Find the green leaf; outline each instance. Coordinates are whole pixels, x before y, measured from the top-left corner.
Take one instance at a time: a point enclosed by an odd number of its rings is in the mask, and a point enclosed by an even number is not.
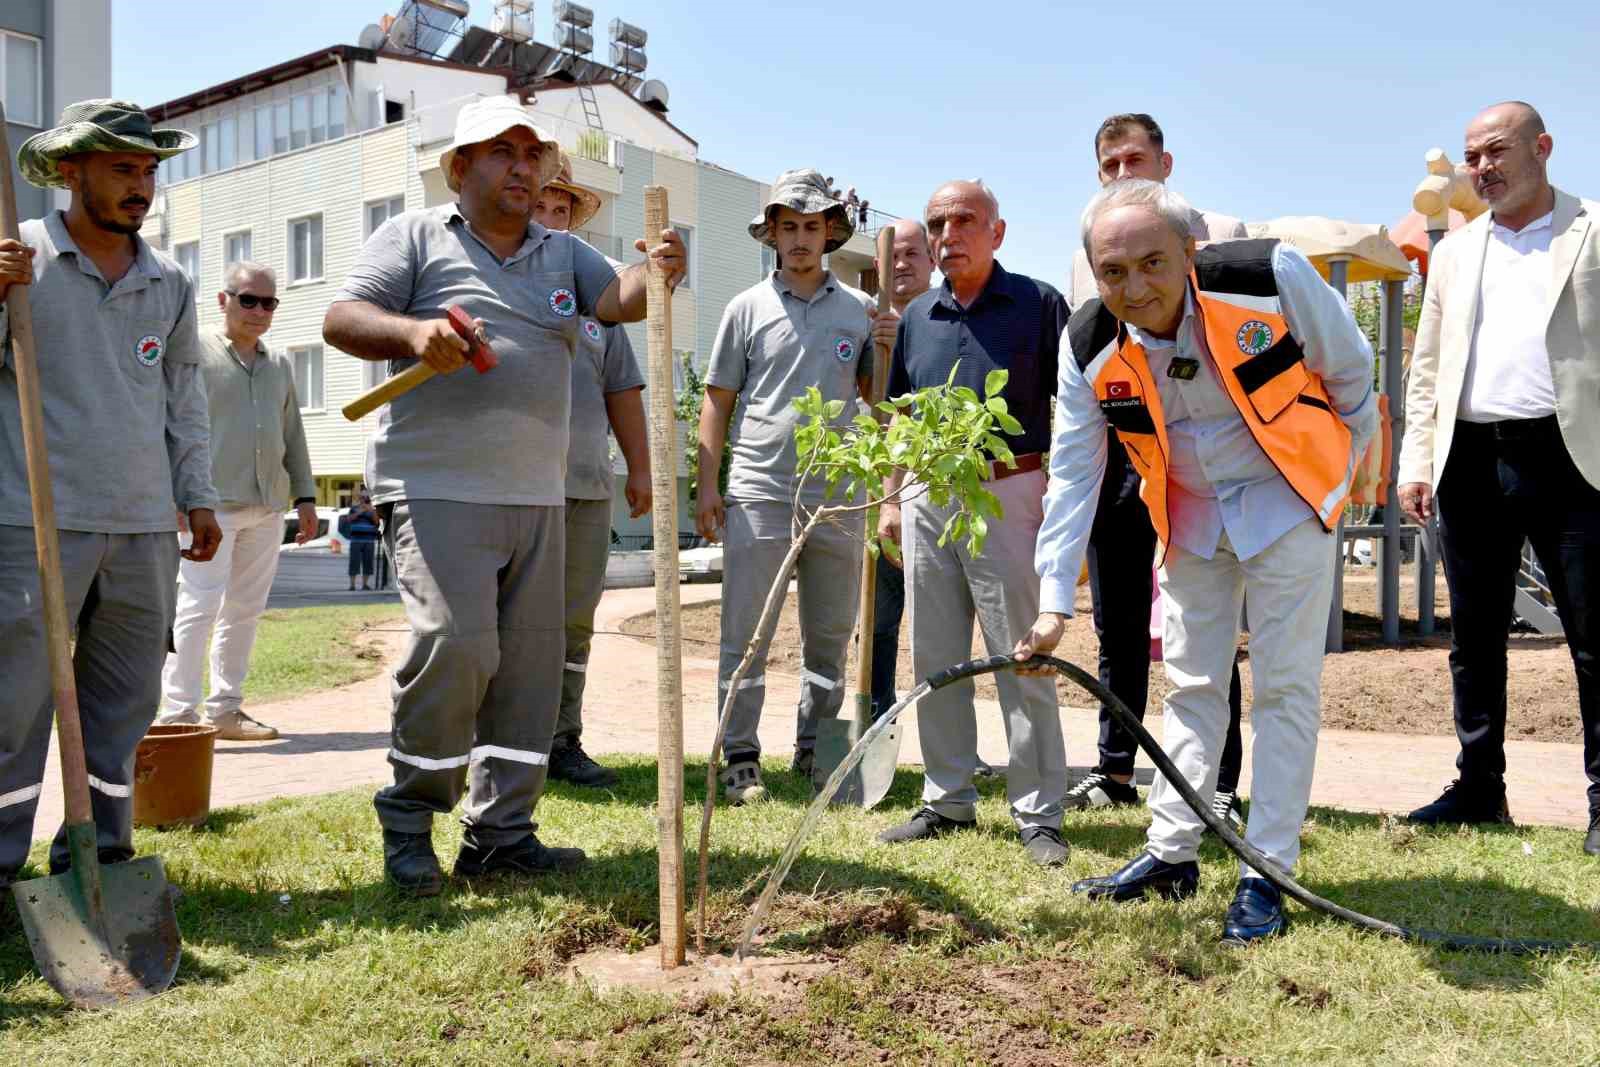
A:
[[[1009,372],[1004,369],[994,369],[986,376],[984,389],[986,397],[995,398],[1003,389],[1009,379]]]
[[[1005,433],[1016,436],[1023,433],[1023,428],[1020,422],[1008,413],[1000,412],[995,416],[1001,428]]]
[[[843,411],[845,407],[845,401],[836,399],[827,403],[825,408],[826,416],[829,420],[837,419]]]

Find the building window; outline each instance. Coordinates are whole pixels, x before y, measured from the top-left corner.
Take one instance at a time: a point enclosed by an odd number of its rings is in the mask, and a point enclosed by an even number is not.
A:
[[[234,167],[237,163],[238,125],[236,117],[231,116],[218,120],[217,131],[219,140],[218,159],[218,168],[224,170]]]
[[[366,203],[366,227],[365,236],[370,237],[385,221],[402,213],[405,209],[403,195]]]
[[[203,124],[200,131],[201,151],[203,158],[202,173],[211,173],[219,170],[219,140],[217,124],[213,122]]]
[[[288,223],[290,284],[321,280],[323,272],[323,222],[321,214],[293,220]]]
[[[8,121],[38,127],[43,125],[42,47],[37,38],[0,30],[0,87]]]
[[[319,411],[324,408],[323,389],[323,349],[319,343],[300,347],[292,347],[288,350],[292,365],[296,392],[302,410]]]
[[[192,241],[178,244],[174,247],[173,254],[178,264],[198,291],[199,260],[199,243]]]
[[[327,95],[327,105],[328,111],[327,134],[329,140],[338,139],[346,134],[347,98],[344,85],[340,83],[330,88]]]
[[[248,109],[241,112],[238,116],[238,154],[239,162],[246,163],[253,161],[256,157],[255,152],[255,111]]]
[[[311,101],[308,95],[302,94],[291,98],[290,149],[299,149],[307,146],[310,142],[311,112]]]
[[[776,268],[777,261],[776,250],[764,244],[760,246],[762,276],[769,276]]]
[[[224,273],[235,263],[247,261],[252,259],[252,236],[250,231],[246,230],[225,234],[223,240],[224,245],[223,254],[223,269]]]
[[[315,144],[323,142],[327,139],[327,133],[329,106],[329,94],[323,93],[310,94],[311,119],[310,132],[310,143]]]
[[[274,153],[273,116],[273,108],[269,105],[260,107],[255,110],[255,153],[257,159],[265,159]]]
[[[673,228],[681,238],[684,246],[686,267],[684,277],[680,283],[681,287],[692,290],[695,286],[695,249],[693,239],[694,227],[674,223]]]
[[[363,393],[375,388],[388,378],[388,360],[371,360],[363,362]]]
[[[290,127],[291,107],[288,100],[274,104],[273,121],[274,138],[273,143],[275,153],[287,152],[290,148],[291,140]]]

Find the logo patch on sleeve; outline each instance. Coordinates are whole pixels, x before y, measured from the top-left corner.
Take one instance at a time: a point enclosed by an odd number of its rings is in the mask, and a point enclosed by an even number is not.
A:
[[[1238,347],[1244,353],[1252,356],[1261,354],[1270,348],[1274,339],[1272,330],[1265,322],[1258,320],[1248,320],[1241,326],[1236,336]]]
[[[838,337],[834,343],[834,351],[838,360],[842,362],[848,362],[854,359],[856,355],[856,344],[850,337]]]
[[[565,288],[559,288],[552,291],[549,298],[550,307],[556,314],[565,317],[570,317],[577,313],[577,304],[575,296],[572,290]]]
[[[1118,399],[1130,397],[1132,393],[1131,383],[1126,381],[1113,381],[1106,384],[1106,395],[1108,399]]]
[[[582,324],[584,332],[592,342],[600,342],[602,335],[602,328],[595,320],[585,319]]]
[[[138,340],[134,347],[133,353],[139,362],[146,367],[152,367],[159,363],[164,351],[164,339],[157,335],[147,335]]]

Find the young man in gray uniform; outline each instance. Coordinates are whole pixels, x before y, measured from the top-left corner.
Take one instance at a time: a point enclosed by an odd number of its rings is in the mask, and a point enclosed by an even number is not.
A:
[[[751,640],[764,603],[797,528],[797,510],[811,510],[824,503],[825,481],[816,475],[801,478],[793,433],[800,420],[792,402],[813,385],[828,399],[846,402],[837,423],[847,425],[872,367],[867,295],[840,283],[823,265],[822,256],[847,242],[853,231],[845,208],[829,196],[823,176],[812,169],[780,174],[763,211],[748,227],[753,238],[777,250],[780,267],[772,275],[736,296],[727,306],[713,347],[699,427],[699,470],[716,472],[731,417],[733,422],[732,459],[725,502],[712,478],[703,478],[698,493],[696,523],[701,536],[725,543],[719,672],[719,712],[726,699],[726,688]],[[854,621],[862,544],[862,522],[820,524],[810,536],[797,564],[803,666],[793,770],[810,778],[818,719],[838,716],[844,696],[844,667]],[[725,736],[727,766],[721,780],[729,803],[739,804],[764,798],[757,729],[765,695],[764,653],[741,681]]]
[[[572,404],[566,476],[566,643],[560,711],[550,759],[550,778],[598,788],[615,784],[616,774],[590,758],[581,745],[583,696],[595,615],[603,591],[610,546],[613,479],[607,427],[613,432],[629,469],[624,493],[634,519],[650,511],[652,492],[645,414],[641,395],[645,382],[624,329],[581,317],[572,377]],[[562,149],[560,175],[544,187],[535,203],[533,218],[551,231],[565,232],[581,229],[600,208],[599,196],[573,182],[570,160]]]
[[[194,146],[192,134],[153,130],[144,111],[120,101],[92,100],[65,107],[59,126],[26,140],[18,153],[18,169],[33,185],[71,189],[69,209],[21,224],[21,241],[0,241],[0,301],[14,284],[30,284],[37,358],[68,615],[77,623],[74,663],[100,860],[115,863],[133,857],[131,789],[135,747],[154,717],[161,692],[161,670],[173,617],[179,559],[175,515],[184,512],[195,538],[184,558],[210,560],[221,540],[207,446],[208,426],[193,286],[176,264],[137,236],[153,196],[158,162]],[[0,854],[0,887],[10,884],[27,857],[51,731],[53,700],[9,324],[0,309],[0,591]],[[52,874],[70,865],[64,836],[58,833],[49,855]]]
[[[643,263],[618,273],[600,253],[571,235],[552,232],[530,219],[534,198],[559,167],[556,142],[537,128],[514,95],[482,99],[463,107],[440,166],[459,203],[403,213],[375,231],[324,321],[324,339],[359,358],[425,362],[440,373],[389,404],[369,445],[367,481],[379,506],[413,638],[395,674],[391,761],[395,781],[375,796],[390,881],[419,896],[439,893],[443,877],[431,843],[432,815],[448,813],[466,789],[465,836],[454,872],[465,877],[497,872],[531,875],[575,865],[585,858],[579,849],[548,849],[537,840],[531,815],[542,788],[557,716],[565,641],[561,616],[549,609],[564,592],[564,464],[567,451],[571,368],[581,313],[609,321],[638,320],[645,311]],[[467,347],[444,316],[453,304],[475,317],[501,362],[485,375],[459,373]],[[673,234],[649,251],[673,283],[682,272],[682,243]]]

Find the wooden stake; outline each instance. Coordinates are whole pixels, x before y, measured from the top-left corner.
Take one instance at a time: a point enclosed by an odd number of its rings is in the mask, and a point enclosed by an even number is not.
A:
[[[672,969],[685,963],[686,934],[683,868],[683,739],[677,488],[677,469],[683,441],[676,421],[670,295],[664,274],[652,264],[647,273],[647,332],[649,431],[653,493],[653,525],[657,631],[658,769],[658,865],[661,968]],[[645,242],[653,247],[669,225],[667,190],[659,185],[644,187]]]

